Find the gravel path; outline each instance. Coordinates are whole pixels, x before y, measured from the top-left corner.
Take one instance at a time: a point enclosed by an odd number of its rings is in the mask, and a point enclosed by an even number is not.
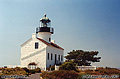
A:
[[[30,75],[28,78],[25,79],[41,79],[40,76],[41,73],[37,73],[35,74]]]

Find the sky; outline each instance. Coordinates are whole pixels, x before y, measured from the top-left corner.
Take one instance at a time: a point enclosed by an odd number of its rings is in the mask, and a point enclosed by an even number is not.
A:
[[[22,44],[30,38],[31,38],[33,32],[34,34],[35,32],[35,28],[40,26],[39,25],[39,20],[46,14],[52,22],[51,23],[51,24],[55,31],[53,35],[52,34],[52,39],[55,40],[56,44],[57,44],[64,48],[64,55],[67,55],[67,53],[73,50],[97,51],[99,51],[98,57],[99,56],[101,57],[101,61],[96,63],[92,63],[93,66],[102,67],[113,67],[120,68],[120,51],[119,53],[120,47],[120,0],[0,0],[0,66],[11,65],[20,65],[20,57],[21,49],[20,45]]]

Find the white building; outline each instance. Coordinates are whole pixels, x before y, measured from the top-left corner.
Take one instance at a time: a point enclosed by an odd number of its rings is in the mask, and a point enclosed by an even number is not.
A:
[[[63,62],[64,49],[59,46],[56,44],[55,44],[54,40],[52,43],[51,38],[51,34],[55,33],[54,32],[54,30],[50,25],[51,20],[48,20],[50,19],[46,17],[46,14],[40,21],[40,27],[36,28],[36,33],[32,34],[32,38],[31,38],[25,42],[21,45],[21,66],[23,66],[33,69],[37,67],[39,67],[43,70],[46,70],[46,68],[56,64],[64,63]]]

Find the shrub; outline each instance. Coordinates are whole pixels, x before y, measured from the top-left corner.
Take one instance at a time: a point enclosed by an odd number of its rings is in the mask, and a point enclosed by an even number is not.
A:
[[[49,73],[45,71],[46,72],[41,73],[40,76],[44,79],[55,79],[56,77],[52,75],[49,74],[51,73]]]
[[[37,67],[35,70],[36,73],[40,73],[41,71],[41,69]]]
[[[35,69],[33,69],[28,71],[30,72],[28,73],[35,74]]]
[[[19,67],[15,67],[17,68],[3,68],[2,71],[2,75],[26,75],[26,71],[23,69]]]
[[[120,70],[115,68],[110,68],[106,67],[108,68],[98,68],[94,71],[90,70],[85,70],[84,72],[88,74],[94,74],[99,75],[97,74],[101,75],[105,75],[118,74],[120,73]]]
[[[72,62],[64,62],[59,68],[59,70],[75,70],[76,72],[76,64]]]
[[[29,70],[28,68],[24,67],[25,68],[21,68],[24,69],[26,71],[26,75],[38,73],[42,72],[40,71],[42,70],[38,67],[35,69]]]
[[[48,72],[44,72],[39,75],[44,79],[77,79],[78,75],[77,72],[73,71],[64,70],[60,70],[58,71]]]
[[[23,69],[27,72],[29,73],[29,69],[25,67],[23,68],[21,69]]]
[[[98,72],[105,74],[119,74],[120,72],[120,70],[115,68],[105,67],[107,68],[100,68],[96,69],[98,70]]]

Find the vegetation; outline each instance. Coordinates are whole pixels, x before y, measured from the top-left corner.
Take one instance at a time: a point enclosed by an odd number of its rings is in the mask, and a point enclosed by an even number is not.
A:
[[[26,71],[27,74],[25,75],[35,74],[36,73],[40,73],[41,71],[41,69],[40,68],[32,69],[28,69],[25,67],[26,68],[22,68]]]
[[[101,57],[94,57],[97,56],[99,52],[97,51],[88,51],[78,50],[74,50],[70,52],[69,52],[67,56],[64,57],[68,60],[65,61],[71,61],[71,60],[77,64],[77,65],[82,66],[82,65],[89,66],[91,65],[91,62],[100,62]]]
[[[40,68],[36,68],[35,71],[35,73],[40,73],[41,71],[41,69]]]
[[[17,67],[15,68],[0,68],[0,76],[5,75],[27,75],[27,76],[31,74],[38,73],[42,72],[41,71],[41,69],[39,68],[35,68],[37,69],[30,70],[26,68],[23,68]]]
[[[55,70],[55,65],[52,66],[47,68],[47,70],[51,70],[49,69],[54,70]]]
[[[119,74],[120,76],[120,70],[115,68],[109,68],[105,67],[107,68],[98,68],[94,71],[90,70],[92,71],[88,70],[84,71],[89,74],[91,73],[94,74],[100,74],[104,75],[115,74]]]
[[[64,62],[59,68],[59,70],[75,70],[76,72],[76,64],[73,62]]]
[[[120,74],[120,70],[115,68],[98,68],[95,70],[87,70],[83,71],[79,70],[79,72],[75,72],[74,70],[62,70],[50,72],[44,72],[39,75],[44,79],[85,79],[81,77],[83,77],[83,75],[119,75],[119,78],[115,78],[118,79],[120,79]]]
[[[26,71],[24,69],[17,67],[15,68],[3,68],[2,67],[1,72],[2,70],[1,75],[26,75]]]
[[[77,79],[78,74],[74,71],[63,70],[59,70],[59,71],[48,72],[44,72],[41,74],[39,75],[44,79]]]

